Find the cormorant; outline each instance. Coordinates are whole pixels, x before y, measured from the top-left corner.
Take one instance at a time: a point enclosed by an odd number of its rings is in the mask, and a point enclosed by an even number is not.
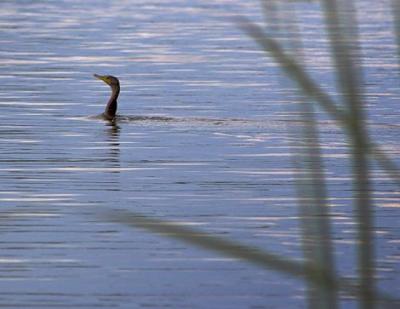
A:
[[[102,76],[100,75],[94,74],[94,77],[101,80],[110,86],[112,91],[111,95],[106,106],[105,111],[100,115],[104,118],[111,121],[115,120],[116,113],[117,109],[117,99],[119,95],[120,90],[120,86],[119,81],[116,77],[110,75],[106,75]]]

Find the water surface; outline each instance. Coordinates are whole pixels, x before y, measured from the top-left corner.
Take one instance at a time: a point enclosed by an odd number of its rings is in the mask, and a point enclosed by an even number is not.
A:
[[[98,216],[102,210],[121,211],[128,210],[162,219],[179,221],[191,227],[297,259],[303,258],[292,156],[301,155],[293,145],[298,135],[290,134],[301,126],[296,118],[297,102],[289,88],[293,87],[281,74],[277,65],[234,25],[229,17],[240,14],[259,22],[263,20],[258,3],[250,1],[136,1],[86,1],[2,1],[0,5],[0,163],[1,236],[0,241],[0,307],[144,308],[301,308],[306,306],[304,282],[145,231],[109,222]],[[399,157],[399,96],[394,43],[388,7],[385,2],[362,6],[361,17],[366,94],[371,132],[395,159]],[[351,172],[344,135],[322,111],[317,111],[322,125],[322,145],[326,162],[339,275],[356,275],[356,228],[352,204]],[[399,192],[389,177],[372,164],[374,170],[376,247],[379,287],[392,295],[399,295]],[[335,95],[334,79],[317,3],[307,3],[300,7],[305,20],[305,62],[310,65],[310,73]],[[123,119],[115,125],[88,117],[102,112],[109,93],[107,86],[92,77],[92,73],[116,75],[120,78],[122,88],[119,103],[119,113]],[[346,299],[347,308],[355,306],[355,301]]]

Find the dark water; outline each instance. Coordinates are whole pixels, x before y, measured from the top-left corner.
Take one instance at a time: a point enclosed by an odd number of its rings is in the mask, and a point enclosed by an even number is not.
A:
[[[230,17],[239,13],[262,22],[259,4],[251,1],[2,1],[0,5],[0,223],[0,307],[138,308],[142,307],[199,308],[301,308],[306,306],[304,282],[139,229],[133,229],[99,218],[98,212],[128,210],[163,219],[178,221],[191,227],[297,259],[302,258],[300,228],[291,156],[297,154],[292,142],[298,136],[291,134],[300,125],[295,121],[296,102],[277,66],[232,24]],[[395,159],[399,157],[399,96],[394,43],[388,2],[364,2],[360,8],[366,93],[371,133]],[[322,145],[326,162],[339,275],[356,275],[356,225],[352,206],[351,173],[344,134],[319,110],[323,133]],[[385,174],[372,165],[374,170],[375,226],[378,286],[390,295],[399,295],[399,190]],[[299,5],[304,22],[306,63],[311,66],[310,73],[335,95],[333,73],[316,3]],[[116,126],[87,116],[101,113],[109,93],[107,86],[92,77],[92,73],[116,75],[120,78],[122,87],[118,110],[123,119]],[[350,298],[345,305],[352,308],[355,303]]]

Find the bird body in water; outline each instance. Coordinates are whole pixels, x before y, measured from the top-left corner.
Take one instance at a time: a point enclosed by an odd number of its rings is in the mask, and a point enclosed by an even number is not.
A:
[[[103,75],[105,76],[94,74],[94,77],[101,80],[107,84],[111,87],[111,95],[107,103],[105,110],[101,115],[104,119],[112,121],[114,121],[116,116],[117,108],[117,101],[120,91],[120,85],[119,81],[116,77],[109,75]]]

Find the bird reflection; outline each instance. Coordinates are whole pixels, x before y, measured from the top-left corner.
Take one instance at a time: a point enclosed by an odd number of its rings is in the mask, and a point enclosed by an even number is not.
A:
[[[111,121],[113,122],[107,122],[105,125],[105,129],[106,145],[108,145],[109,155],[107,156],[109,164],[110,165],[108,166],[112,168],[112,173],[119,173],[120,165],[120,140],[119,142],[120,134],[120,128],[115,121]]]

